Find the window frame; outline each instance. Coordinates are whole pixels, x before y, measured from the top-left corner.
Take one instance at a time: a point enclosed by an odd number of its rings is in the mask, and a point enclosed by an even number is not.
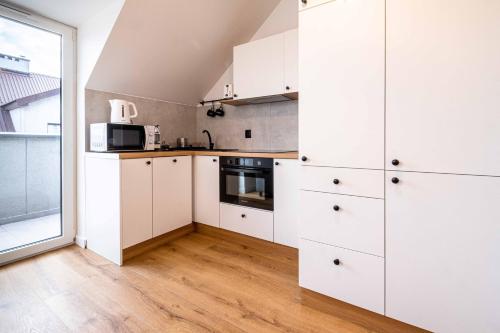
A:
[[[62,236],[57,237],[27,245],[0,253],[0,266],[7,263],[35,255],[74,243],[76,228],[76,104],[76,32],[75,28],[53,20],[24,11],[18,10],[0,4],[0,16],[37,28],[61,35],[61,153],[61,202]]]

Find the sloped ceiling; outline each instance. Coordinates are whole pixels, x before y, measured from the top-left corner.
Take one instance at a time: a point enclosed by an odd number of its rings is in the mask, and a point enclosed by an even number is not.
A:
[[[120,14],[89,80],[87,88],[145,97],[186,104],[195,105],[203,98],[220,76],[232,62],[232,46],[248,41],[262,24],[280,1],[278,0],[127,0]]]

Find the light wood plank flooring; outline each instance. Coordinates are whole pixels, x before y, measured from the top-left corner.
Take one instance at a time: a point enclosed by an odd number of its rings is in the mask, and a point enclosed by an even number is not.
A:
[[[228,233],[214,233],[206,231],[190,234],[128,261],[123,267],[119,267],[87,250],[72,246],[0,268],[0,332],[376,332],[420,332],[417,329],[300,288],[297,283],[297,250]]]

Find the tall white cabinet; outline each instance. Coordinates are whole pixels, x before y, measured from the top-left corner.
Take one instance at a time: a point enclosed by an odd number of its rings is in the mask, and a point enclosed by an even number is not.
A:
[[[384,314],[384,105],[385,55],[385,0],[352,0],[323,2],[300,12],[299,17],[299,76],[300,80],[299,119],[299,152],[302,161],[300,189],[299,252],[299,284],[304,287],[368,309],[378,313]]]
[[[351,0],[347,1],[311,1],[311,6],[299,4],[299,42],[300,58],[299,147],[303,159],[301,173],[299,282],[302,286],[411,324],[436,332],[500,332],[500,268],[500,214],[495,207],[500,200],[500,96],[499,92],[500,60],[500,2],[485,0],[473,1]]]
[[[500,34],[500,2],[483,0],[477,1],[451,0],[427,1],[387,0],[387,146],[386,165],[388,169],[500,176],[500,147],[499,143],[500,123],[499,119],[500,107],[499,79],[500,75],[500,44],[497,39]],[[396,169],[391,163],[394,158],[401,162]]]
[[[299,66],[300,88],[299,152],[308,160],[303,162],[307,165],[360,168],[384,169],[384,125],[385,35],[384,31],[385,9],[385,0],[351,0],[349,1],[334,1],[300,12],[299,17]]]
[[[437,332],[500,332],[500,269],[496,267],[500,257],[500,215],[496,207],[500,197],[500,182],[496,176],[500,175],[500,96],[498,92],[500,72],[500,45],[497,40],[500,33],[500,3],[496,1],[431,1],[387,0],[387,54],[386,169],[391,171],[386,174],[386,290],[386,315]]]

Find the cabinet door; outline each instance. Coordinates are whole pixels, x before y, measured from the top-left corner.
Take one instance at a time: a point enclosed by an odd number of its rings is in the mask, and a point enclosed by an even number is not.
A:
[[[296,92],[299,90],[298,83],[298,29],[293,29],[295,30],[290,30],[284,33],[284,79],[285,93]]]
[[[386,190],[386,315],[435,332],[500,332],[500,318],[498,314],[500,307],[500,270],[498,266],[500,259],[500,210],[496,207],[500,201],[500,178],[422,173],[387,172]],[[392,177],[398,177],[400,181],[397,185],[391,182]]]
[[[196,156],[194,159],[194,221],[216,227],[219,227],[219,160],[218,156]]]
[[[189,224],[192,223],[192,168],[190,156],[182,156],[180,157],[165,157],[153,159],[153,236],[155,237]]]
[[[419,1],[409,0],[387,0],[387,169],[500,176],[500,95],[499,91],[500,63],[499,23],[500,2],[487,0],[470,1],[462,0]],[[401,163],[395,168],[390,162],[397,158]]]
[[[348,1],[334,1],[299,13],[299,66],[300,88],[299,111],[299,146],[300,154],[307,157],[305,164],[312,165],[380,169],[384,169],[384,101],[385,59],[385,0],[352,0]]]
[[[122,234],[122,248],[126,248],[152,238],[152,159],[148,158],[146,159],[129,159],[121,161],[121,212]]]
[[[299,166],[297,160],[276,159],[274,169],[274,242],[285,245],[298,248],[298,216],[299,194],[298,170]]]
[[[284,34],[279,34],[234,47],[233,65],[234,99],[241,99],[281,94],[284,90]]]

